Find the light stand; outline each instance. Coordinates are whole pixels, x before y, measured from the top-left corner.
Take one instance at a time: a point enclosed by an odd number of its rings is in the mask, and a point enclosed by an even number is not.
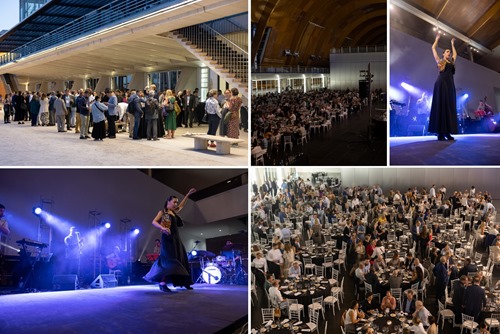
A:
[[[89,215],[92,216],[92,221],[96,239],[96,245],[93,250],[93,278],[97,277],[96,273],[97,259],[97,246],[99,246],[99,250],[100,252],[100,234],[98,230],[98,216],[101,215],[101,212],[94,210],[93,211],[89,211]],[[101,263],[101,259],[99,259],[99,267]],[[99,268],[99,275],[101,271],[101,268]],[[101,254],[99,252],[99,256],[99,258]]]

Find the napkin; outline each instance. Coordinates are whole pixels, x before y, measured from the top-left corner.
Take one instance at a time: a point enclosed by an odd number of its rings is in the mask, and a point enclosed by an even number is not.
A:
[[[252,334],[256,334],[257,332],[257,330],[256,329],[252,329],[251,332]]]
[[[326,288],[322,286],[321,286],[318,288],[325,290]]]
[[[289,322],[289,319],[286,319],[282,321],[281,324],[285,324]]]
[[[299,321],[295,323],[294,326],[298,326],[302,324],[302,321]]]
[[[311,332],[311,330],[309,329],[303,329],[300,331],[305,332]]]
[[[266,326],[270,326],[273,322],[273,320],[269,320],[267,324],[266,325]]]
[[[300,292],[298,292],[294,294],[294,296],[298,296],[302,293]]]

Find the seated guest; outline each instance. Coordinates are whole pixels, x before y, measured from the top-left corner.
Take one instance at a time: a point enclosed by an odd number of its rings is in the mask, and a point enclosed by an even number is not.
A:
[[[272,284],[271,288],[269,290],[269,299],[270,297],[271,305],[275,308],[280,307],[280,308],[285,305],[286,305],[286,300],[282,296],[281,292],[280,291],[280,285],[279,287],[280,280],[276,279],[275,279]]]
[[[429,325],[428,317],[432,314],[424,307],[423,302],[419,300],[419,301],[416,302],[415,307],[415,312],[413,313],[413,317],[419,319],[424,327],[428,327]]]
[[[408,252],[404,262],[403,268],[410,270],[412,270],[414,269],[413,266],[414,259],[412,253],[410,252]]]
[[[301,271],[300,262],[298,261],[293,261],[292,265],[289,269],[288,277],[291,278],[296,278],[301,276]]]
[[[436,322],[436,318],[433,316],[429,316],[428,320],[429,322],[429,327],[427,331],[427,334],[438,334],[438,331]]]
[[[409,289],[411,290],[408,290],[403,299],[402,304],[402,311],[405,313],[409,314],[413,314],[415,311],[416,307],[416,303],[413,290]]]
[[[374,301],[373,293],[368,292],[370,293],[367,293],[366,297],[362,304],[362,308],[363,312],[373,314],[377,313],[378,306],[378,302]]]
[[[419,318],[415,317],[412,320],[412,326],[410,326],[410,331],[414,333],[415,334],[426,334],[425,328]]]
[[[355,271],[355,276],[360,282],[360,284],[363,284],[364,280],[365,282],[365,278],[364,269],[365,267],[363,262],[360,262],[358,265],[358,267]]]
[[[373,266],[375,269],[375,271],[379,271],[383,270],[387,268],[387,266],[383,257],[381,256],[383,255],[378,255],[376,259],[374,261]]]
[[[458,274],[459,276],[463,276],[463,275],[467,276],[469,272],[478,272],[478,268],[477,268],[476,264],[472,263],[472,261],[468,256],[465,260],[464,265],[460,270]]]
[[[359,303],[355,300],[354,299],[351,303],[350,308],[345,312],[344,323],[346,333],[351,334],[356,333],[356,324],[360,321],[365,317],[363,311],[359,309]]]
[[[374,259],[381,255],[383,256],[385,253],[385,248],[380,240],[378,240],[376,244],[376,246],[372,254],[371,258]]]
[[[430,254],[430,259],[431,263],[435,265],[440,261],[440,257],[439,250],[437,247],[435,247],[431,249]]]
[[[402,264],[399,256],[399,252],[396,251],[391,259],[389,260],[388,265],[391,267],[400,268]]]
[[[374,293],[376,293],[379,291],[380,285],[379,280],[376,274],[375,273],[375,269],[373,265],[370,269],[369,273],[365,275],[365,282],[371,285]]]
[[[386,292],[386,295],[382,300],[380,307],[381,310],[383,311],[387,309],[393,311],[395,310],[397,305],[396,300],[392,295],[390,290]]]
[[[391,289],[401,288],[402,281],[402,277],[400,276],[399,275],[399,270],[394,270],[389,278],[389,284]]]
[[[490,332],[488,331],[486,323],[482,322],[483,323],[479,324],[479,330],[478,334],[490,334]]]

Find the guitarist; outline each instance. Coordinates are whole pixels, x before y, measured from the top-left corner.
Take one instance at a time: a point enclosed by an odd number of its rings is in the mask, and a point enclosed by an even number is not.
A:
[[[1,204],[0,205],[0,241],[5,244],[5,236],[10,234],[10,229],[9,231],[8,223],[4,216],[5,210],[5,206]],[[0,247],[0,255],[4,255],[4,248],[5,248],[2,244]]]

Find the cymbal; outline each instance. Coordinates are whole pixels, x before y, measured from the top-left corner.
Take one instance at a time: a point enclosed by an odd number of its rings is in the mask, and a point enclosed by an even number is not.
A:
[[[244,247],[243,244],[239,244],[233,243],[234,244],[226,245],[221,249],[225,250],[240,249],[242,249]]]
[[[195,257],[212,257],[212,258],[216,256],[217,255],[213,253],[205,250],[196,250],[197,253]]]

